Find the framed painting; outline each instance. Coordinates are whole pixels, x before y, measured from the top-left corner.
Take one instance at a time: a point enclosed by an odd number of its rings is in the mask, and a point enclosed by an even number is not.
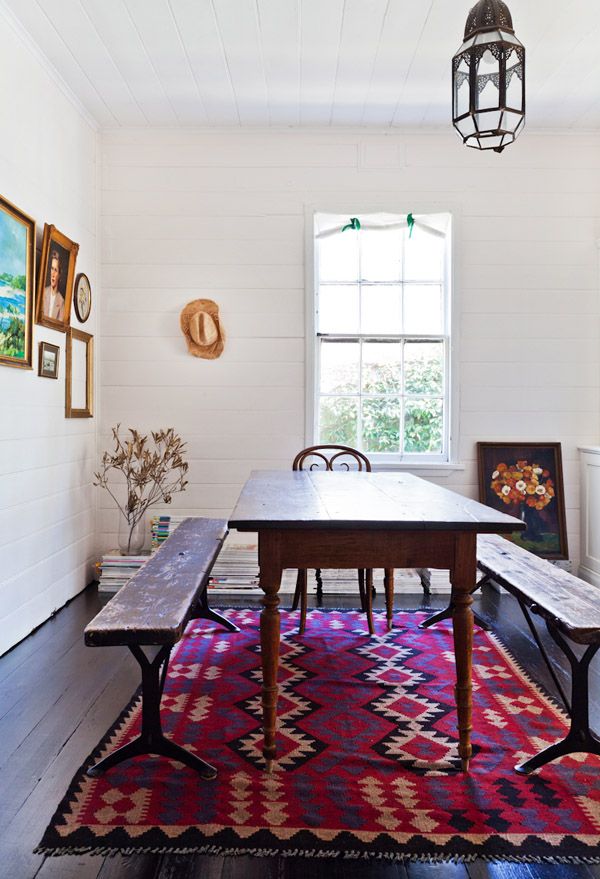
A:
[[[44,230],[38,280],[36,315],[36,322],[41,325],[65,332],[70,324],[70,316],[74,282],[75,266],[79,245],[69,239],[53,226],[46,224]]]
[[[75,279],[74,292],[74,300],[73,298],[75,312],[77,319],[82,323],[86,322],[89,317],[91,310],[92,299],[91,286],[88,278],[86,274],[80,272]]]
[[[479,492],[480,502],[521,519],[527,524],[525,530],[513,533],[509,538],[519,546],[541,557],[549,559],[568,559],[561,448],[561,443],[502,443],[480,442],[478,446]]]
[[[30,369],[32,365],[32,333],[34,274],[35,221],[0,196],[0,364]]]
[[[42,340],[39,345],[38,376],[58,379],[58,371],[60,348]]]

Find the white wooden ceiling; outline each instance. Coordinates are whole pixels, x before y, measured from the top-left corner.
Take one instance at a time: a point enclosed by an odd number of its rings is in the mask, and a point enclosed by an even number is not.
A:
[[[474,0],[0,0],[21,24],[100,126],[192,125],[197,126],[398,126],[425,127],[448,125],[450,109],[450,59],[461,42],[466,16]],[[517,34],[527,48],[528,126],[583,129],[600,128],[600,14],[596,0],[508,0]]]

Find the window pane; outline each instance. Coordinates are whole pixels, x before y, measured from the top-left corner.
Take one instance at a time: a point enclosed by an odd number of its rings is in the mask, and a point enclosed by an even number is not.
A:
[[[442,437],[443,433],[443,408],[441,400],[423,399],[412,399],[405,402],[404,435],[404,449],[406,453],[442,453],[443,447]]]
[[[358,403],[356,398],[341,397],[322,397],[320,401],[319,426],[319,442],[356,446],[357,442]]]
[[[366,334],[401,334],[401,287],[397,285],[381,285],[375,286],[363,285],[361,292],[361,333]]]
[[[443,277],[443,261],[445,246],[445,238],[436,236],[420,228],[416,225],[410,238],[406,232],[405,241],[404,268],[404,281],[441,281]]]
[[[323,341],[320,350],[321,355],[320,370],[320,392],[326,394],[358,393],[359,389],[360,361],[360,346],[358,342],[331,342]]]
[[[398,452],[400,444],[400,419],[401,407],[399,398],[388,398],[363,399],[362,418],[363,447],[366,452]]]
[[[398,394],[401,390],[401,373],[402,347],[400,342],[364,342],[362,352],[362,387],[363,393],[391,394]]]
[[[418,285],[404,285],[404,332],[408,334],[424,334],[428,333],[438,335],[443,333],[442,295],[440,286]]]
[[[358,249],[357,232],[353,230],[347,230],[319,240],[319,276],[322,281],[357,281],[359,276],[358,259]]]
[[[443,394],[444,347],[442,342],[405,342],[404,352],[405,394],[424,394],[439,395]]]
[[[362,279],[373,281],[399,281],[401,277],[402,234],[401,230],[372,231],[364,230],[360,232],[361,260],[361,273]]]
[[[359,289],[357,285],[351,286],[337,286],[321,285],[319,297],[318,331],[322,333],[333,333],[346,334],[359,333]]]

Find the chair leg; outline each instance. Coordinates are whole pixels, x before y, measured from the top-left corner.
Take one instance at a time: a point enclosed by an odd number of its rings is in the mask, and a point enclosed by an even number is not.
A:
[[[366,611],[365,582],[365,569],[358,569],[359,595],[360,597],[361,611],[364,612]]]
[[[306,623],[307,609],[307,569],[302,569],[298,571],[297,589],[300,588],[300,614],[299,635],[303,635],[305,630]]]
[[[386,614],[388,631],[392,631],[393,623],[394,584],[394,568],[384,570],[384,583],[386,607]]]
[[[370,636],[374,634],[374,629],[372,611],[373,585],[373,569],[366,569],[366,587],[365,591],[366,595],[366,610],[369,632]]]
[[[293,611],[297,610],[299,603],[301,595],[301,570],[298,570],[297,574],[297,578],[295,590],[291,610]]]
[[[321,573],[321,569],[317,568],[315,571],[315,576],[317,584],[317,588],[316,592],[318,605],[321,606],[322,602],[323,594],[323,583]]]

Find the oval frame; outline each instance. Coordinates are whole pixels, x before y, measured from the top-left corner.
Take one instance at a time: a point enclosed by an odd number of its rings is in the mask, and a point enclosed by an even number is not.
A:
[[[84,273],[79,273],[76,278],[75,281],[73,297],[74,310],[77,318],[80,323],[85,323],[89,317],[91,312],[92,300],[92,294],[91,285],[88,276]],[[78,294],[79,288],[82,283],[86,283],[88,288],[89,295],[87,311],[81,312],[79,308]]]

